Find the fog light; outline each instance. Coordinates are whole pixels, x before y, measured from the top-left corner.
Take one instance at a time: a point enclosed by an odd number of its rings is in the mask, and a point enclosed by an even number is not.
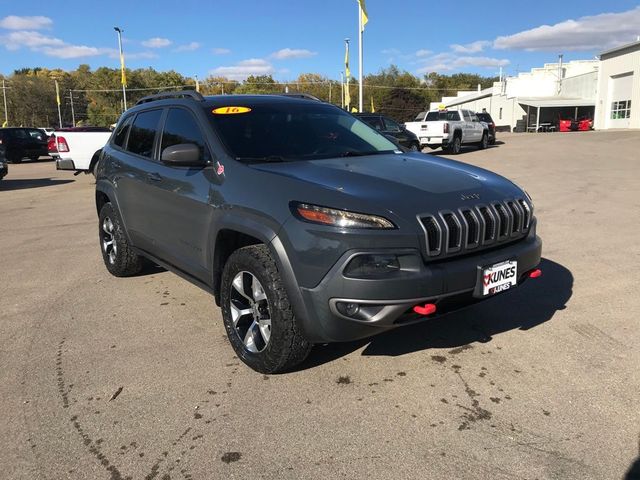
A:
[[[345,276],[353,278],[367,278],[385,276],[389,274],[400,270],[400,264],[397,255],[393,254],[362,254],[353,258],[346,267],[344,272]]]
[[[353,317],[357,315],[360,311],[360,307],[358,303],[337,302],[336,306],[339,312],[344,315],[349,317]]]

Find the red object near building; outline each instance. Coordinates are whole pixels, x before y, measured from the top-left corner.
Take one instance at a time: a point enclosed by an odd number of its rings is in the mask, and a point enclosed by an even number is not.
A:
[[[560,119],[559,122],[559,126],[558,130],[561,132],[567,132],[571,131],[572,120],[564,120]]]

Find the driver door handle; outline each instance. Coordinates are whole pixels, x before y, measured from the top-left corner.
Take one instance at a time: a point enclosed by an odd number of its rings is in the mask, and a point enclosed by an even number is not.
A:
[[[149,180],[158,182],[163,180],[163,177],[159,174],[155,172],[151,172],[153,173],[147,173],[147,177]]]

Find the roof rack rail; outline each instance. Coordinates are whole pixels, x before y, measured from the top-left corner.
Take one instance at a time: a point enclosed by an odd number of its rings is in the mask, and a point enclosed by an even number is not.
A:
[[[312,100],[323,102],[320,99],[310,94],[304,93],[281,93],[277,95],[284,96],[293,97]]]
[[[146,96],[140,99],[136,104],[137,105],[153,101],[165,99],[176,98],[189,98],[193,99],[197,101],[204,101],[204,97],[198,92],[194,90],[181,90],[177,91],[171,91],[161,92],[157,94]]]

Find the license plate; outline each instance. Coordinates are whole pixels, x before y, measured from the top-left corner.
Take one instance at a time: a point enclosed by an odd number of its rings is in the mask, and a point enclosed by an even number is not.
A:
[[[420,137],[420,141],[422,142],[426,142],[425,143],[429,141],[430,139],[431,138],[424,137]]]
[[[482,296],[486,296],[493,295],[517,286],[517,261],[513,260],[514,261],[506,261],[487,267],[483,269],[481,278],[482,284]]]

